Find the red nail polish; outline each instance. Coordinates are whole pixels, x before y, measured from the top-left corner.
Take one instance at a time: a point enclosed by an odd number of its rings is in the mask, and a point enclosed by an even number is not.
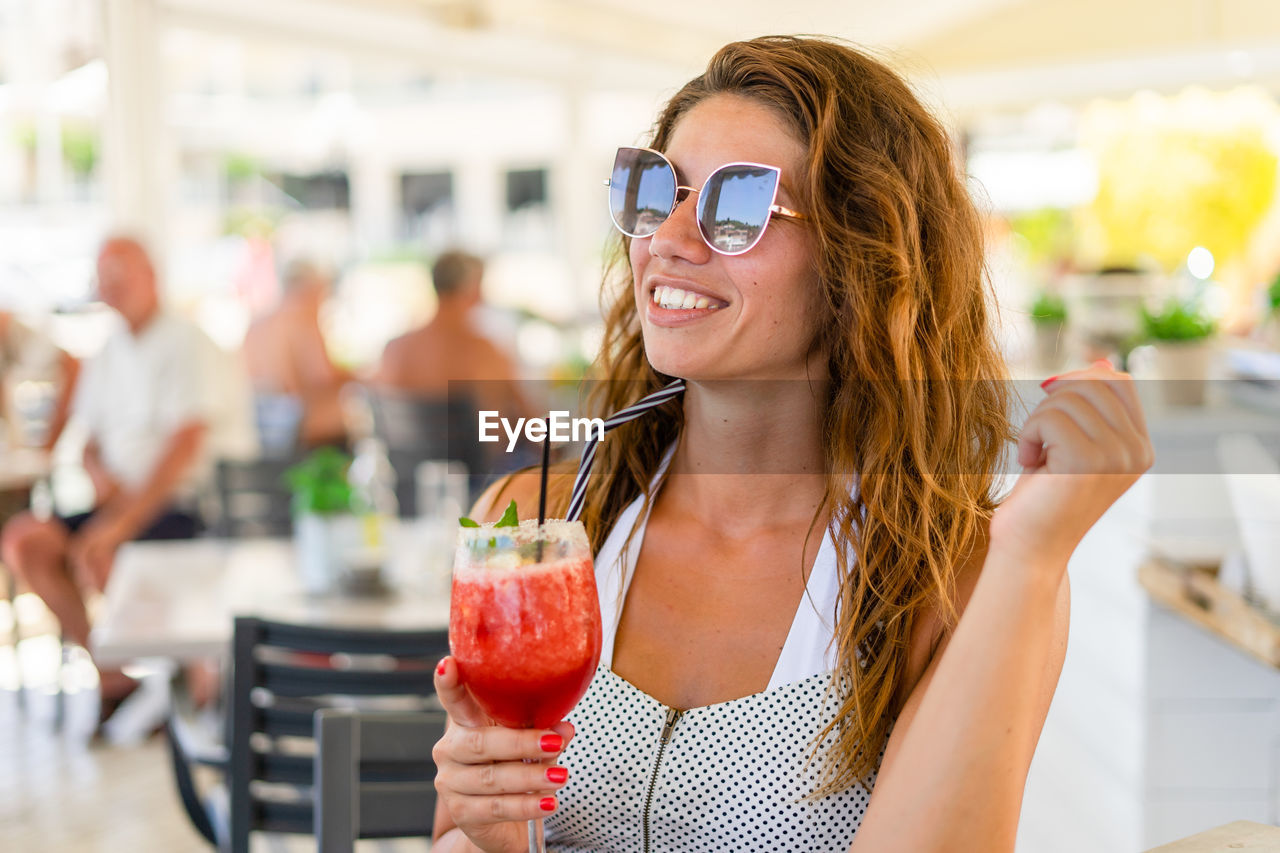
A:
[[[546,769],[546,777],[550,782],[559,784],[567,781],[568,775],[567,768],[556,766]]]
[[[1055,381],[1061,377],[1059,375],[1055,375],[1046,379],[1039,384],[1042,389],[1047,389],[1048,386]]]
[[[546,812],[550,812],[555,810],[557,804],[555,797],[544,797],[539,802],[540,809]]]
[[[440,661],[437,667],[437,674],[441,676],[445,674],[447,666],[447,659]]]
[[[546,734],[541,737],[539,743],[541,749],[545,752],[556,752],[560,751],[563,745],[563,737],[557,734]]]

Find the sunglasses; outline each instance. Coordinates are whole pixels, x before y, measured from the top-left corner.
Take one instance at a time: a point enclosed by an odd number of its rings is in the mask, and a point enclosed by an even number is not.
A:
[[[771,217],[776,215],[795,220],[806,220],[806,216],[775,203],[780,180],[780,168],[760,164],[738,162],[721,165],[707,178],[701,189],[679,185],[674,167],[664,155],[651,149],[619,147],[611,176],[605,183],[608,187],[611,219],[620,232],[632,238],[650,237],[669,217],[685,193],[698,193],[696,213],[701,235],[705,243],[715,251],[725,255],[739,255],[748,251],[759,242]]]

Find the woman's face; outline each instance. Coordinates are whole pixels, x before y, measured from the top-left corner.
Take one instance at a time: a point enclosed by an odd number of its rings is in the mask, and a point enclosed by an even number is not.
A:
[[[815,377],[809,363],[822,364],[813,348],[821,305],[810,224],[773,216],[758,243],[743,255],[727,256],[714,251],[702,239],[696,219],[696,197],[691,192],[651,237],[632,239],[630,252],[636,299],[647,357],[657,372],[692,380],[723,379],[799,379]],[[781,179],[776,204],[797,210],[791,182],[799,175],[805,150],[780,117],[769,108],[740,96],[718,95],[701,102],[685,114],[675,126],[664,154],[675,165],[679,185],[700,188],[712,172],[726,163],[745,161],[780,167]],[[662,308],[654,296],[664,297],[668,304],[680,295],[658,288],[671,288],[695,295],[694,304],[708,307],[687,309]]]

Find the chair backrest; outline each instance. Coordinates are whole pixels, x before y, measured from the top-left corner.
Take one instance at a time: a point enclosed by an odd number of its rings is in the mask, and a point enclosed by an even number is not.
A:
[[[432,834],[435,801],[433,746],[443,734],[448,718],[443,710],[417,712],[360,712],[347,709],[322,710],[315,714],[314,806],[315,832],[320,853],[352,853],[357,838],[382,838]]]
[[[286,624],[239,616],[235,622],[229,712],[227,716],[229,831],[231,853],[248,853],[250,832],[313,833],[312,781],[314,753],[314,713],[329,707],[349,707],[423,710],[438,708],[433,685],[433,667],[448,651],[447,630],[421,631],[352,630]]]
[[[284,473],[295,461],[288,458],[276,459],[264,458],[250,461],[219,460],[216,467],[215,478],[218,501],[218,516],[213,528],[215,535],[227,537],[286,536],[292,532],[291,496],[284,479]]]
[[[415,470],[421,462],[431,460],[455,460],[465,463],[475,479],[483,469],[484,458],[478,443],[476,407],[469,397],[459,394],[430,398],[391,393],[384,390],[369,389],[367,394],[375,435],[382,440],[397,478],[397,497],[402,517],[416,516]]]

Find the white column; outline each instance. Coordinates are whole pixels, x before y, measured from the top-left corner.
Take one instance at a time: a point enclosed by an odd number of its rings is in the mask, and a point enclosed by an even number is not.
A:
[[[31,43],[28,47],[34,74],[35,91],[40,93],[35,129],[36,133],[37,197],[42,203],[58,203],[64,200],[64,169],[60,117],[49,107],[52,87],[60,70],[54,62],[61,44],[58,31],[57,11],[53,4],[43,3],[33,10],[36,16],[35,25],[30,32]]]
[[[464,248],[482,253],[491,251],[500,245],[502,224],[505,217],[505,195],[499,167],[492,159],[467,159],[459,163],[454,173],[454,201],[458,222],[458,241]]]
[[[556,163],[552,198],[562,230],[561,246],[573,297],[581,301],[581,294],[598,290],[599,281],[590,281],[597,273],[599,250],[595,211],[602,209],[604,189],[590,154],[585,118],[586,92],[580,85],[570,85],[564,89],[566,137],[562,155]]]
[[[112,229],[135,234],[147,240],[157,262],[162,263],[167,237],[170,178],[174,171],[163,118],[164,102],[159,45],[161,33],[155,0],[105,0],[103,9],[105,56],[109,74],[108,103],[103,142],[108,211]]]
[[[395,173],[383,151],[372,149],[354,153],[351,162],[349,175],[351,188],[351,216],[359,243],[359,251],[364,255],[389,247],[395,236],[397,201],[398,197]]]

